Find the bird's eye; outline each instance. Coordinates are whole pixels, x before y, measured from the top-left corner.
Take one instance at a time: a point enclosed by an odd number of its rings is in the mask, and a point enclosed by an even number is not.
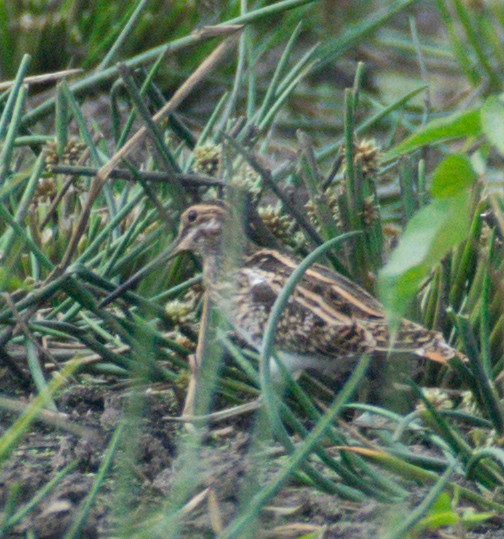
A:
[[[197,214],[198,215],[196,210],[192,210],[188,213],[187,218],[190,223],[191,223],[195,222],[197,218]]]

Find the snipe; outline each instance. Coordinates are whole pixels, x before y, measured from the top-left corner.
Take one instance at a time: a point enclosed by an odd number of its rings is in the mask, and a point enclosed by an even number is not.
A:
[[[348,370],[363,353],[387,355],[390,351],[390,334],[381,304],[366,291],[343,276],[322,266],[315,265],[308,270],[290,298],[277,327],[276,346],[279,356],[290,372],[310,368],[322,371],[340,372]],[[211,298],[221,309],[240,337],[256,350],[260,349],[264,331],[272,306],[287,280],[299,263],[292,257],[271,249],[260,249],[244,239],[244,234],[233,234],[244,240],[231,260],[225,254],[233,229],[238,231],[226,206],[219,203],[202,203],[188,208],[183,214],[174,252],[191,251],[202,258],[204,284]],[[403,320],[393,345],[393,353],[419,356],[442,364],[460,354],[446,343],[440,333],[428,330],[408,320]]]

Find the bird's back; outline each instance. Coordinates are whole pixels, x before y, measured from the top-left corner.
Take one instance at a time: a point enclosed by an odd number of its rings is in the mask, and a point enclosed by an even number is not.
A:
[[[277,330],[277,343],[279,347],[296,353],[320,355],[337,358],[365,353],[386,352],[409,352],[443,364],[458,353],[446,344],[441,334],[428,330],[417,324],[404,319],[392,342],[382,305],[372,295],[345,277],[320,265],[315,265],[308,269],[296,287],[279,322]],[[273,250],[260,249],[247,256],[236,274],[236,290],[233,308],[237,324],[246,329],[254,343],[260,344],[271,309],[289,277],[299,264],[293,257]]]

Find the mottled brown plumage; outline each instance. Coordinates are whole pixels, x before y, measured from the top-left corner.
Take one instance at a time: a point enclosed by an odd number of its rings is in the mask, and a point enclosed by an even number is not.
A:
[[[307,271],[291,296],[277,327],[276,346],[284,363],[292,371],[308,368],[336,371],[344,369],[363,353],[377,354],[390,352],[412,354],[440,363],[444,363],[459,354],[445,342],[441,334],[426,329],[408,320],[403,321],[392,346],[388,327],[381,304],[365,290],[341,275],[320,265],[314,265]],[[271,309],[287,280],[299,263],[292,257],[271,249],[258,249],[247,241],[239,223],[233,220],[225,205],[220,202],[194,205],[183,213],[175,252],[190,250],[203,259],[204,282],[210,296],[220,307],[241,338],[254,348],[260,349],[264,331]],[[228,255],[227,244],[234,246],[238,252]]]

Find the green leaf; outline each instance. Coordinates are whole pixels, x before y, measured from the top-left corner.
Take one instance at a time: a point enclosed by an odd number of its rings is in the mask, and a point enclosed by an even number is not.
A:
[[[392,254],[388,263],[381,271],[378,281],[378,289],[389,319],[393,325],[398,324],[404,314],[409,303],[415,296],[422,281],[447,253],[468,235],[470,219],[470,188],[478,177],[468,157],[462,154],[454,154],[446,157],[438,166],[432,176],[431,193],[435,199],[430,205],[423,208],[411,219],[397,247]]]
[[[378,289],[388,317],[392,324],[398,324],[404,314],[409,303],[415,295],[423,279],[427,277],[433,267],[455,246],[465,238],[469,230],[470,216],[470,189],[466,189],[452,197],[435,199],[430,205],[423,208],[411,219],[397,247],[392,254],[389,261],[380,273],[378,281]]]
[[[501,155],[504,155],[504,103],[501,96],[493,96],[487,99],[481,110],[481,124],[484,133],[488,139],[497,149]]]
[[[438,529],[442,527],[452,526],[460,522],[460,517],[452,510],[448,511],[435,513],[430,515],[419,521],[417,525],[413,528],[415,532],[419,532],[427,529],[433,531]]]
[[[446,157],[437,167],[433,174],[431,186],[430,190],[433,197],[438,198],[445,198],[453,196],[470,187],[476,179],[477,175],[473,168],[469,158],[463,154],[453,154]]]
[[[470,513],[469,511],[464,513],[462,521],[463,520],[464,524],[469,525],[477,525],[484,521],[488,520],[497,516],[497,513],[493,512]]]
[[[446,492],[442,492],[435,501],[429,511],[428,515],[434,515],[437,513],[443,513],[447,512],[452,511],[452,506],[451,499],[450,495]]]
[[[451,496],[446,492],[442,492],[434,502],[425,517],[418,521],[412,530],[415,536],[421,534],[419,533],[425,530],[429,530],[433,531],[443,527],[456,525],[462,518],[453,510]]]
[[[384,160],[387,161],[413,151],[428,144],[435,144],[449,139],[469,137],[474,137],[481,134],[480,109],[474,109],[460,113],[456,113],[444,118],[434,120],[418,130],[384,155]]]

